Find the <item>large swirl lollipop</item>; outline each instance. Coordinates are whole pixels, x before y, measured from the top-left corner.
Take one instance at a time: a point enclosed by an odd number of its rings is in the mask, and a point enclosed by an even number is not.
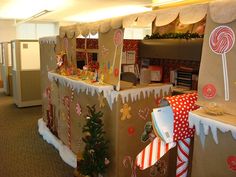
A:
[[[118,29],[117,31],[116,29],[113,39],[115,47],[115,49],[113,61],[112,65],[110,69],[110,75],[114,70],[115,62],[117,51],[118,46],[122,44],[123,40],[123,31],[120,29]]]
[[[229,101],[229,92],[228,73],[227,68],[226,53],[229,52],[231,50],[234,44],[235,40],[235,36],[233,31],[230,27],[226,26],[218,26],[218,27],[214,29],[211,33],[209,40],[209,45],[212,51],[217,54],[221,54],[222,58],[223,71],[224,81],[225,99],[225,101]]]

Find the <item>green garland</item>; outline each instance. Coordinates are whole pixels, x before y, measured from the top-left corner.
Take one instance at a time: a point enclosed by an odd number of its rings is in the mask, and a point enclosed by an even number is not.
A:
[[[162,35],[158,33],[154,34],[150,35],[152,36],[147,35],[143,38],[146,39],[184,39],[199,38],[203,38],[204,36],[205,35],[200,35],[197,33],[191,33],[187,32],[185,33],[168,33],[162,34]]]

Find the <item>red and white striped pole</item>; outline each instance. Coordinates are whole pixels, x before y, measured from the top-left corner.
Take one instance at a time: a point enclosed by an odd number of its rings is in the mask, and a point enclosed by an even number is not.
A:
[[[71,150],[71,127],[70,112],[70,100],[68,96],[65,96],[64,99],[64,104],[67,110],[67,114],[66,118],[67,122],[67,134],[68,142],[68,146]]]
[[[187,177],[188,171],[188,166],[189,156],[190,146],[191,138],[185,138],[187,139],[179,140],[177,143],[177,160],[176,173],[176,177]]]

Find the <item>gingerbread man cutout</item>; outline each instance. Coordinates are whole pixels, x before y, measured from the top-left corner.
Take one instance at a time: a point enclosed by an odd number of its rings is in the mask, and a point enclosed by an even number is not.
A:
[[[121,120],[130,119],[131,117],[131,113],[130,115],[131,108],[128,104],[124,104],[122,109],[119,111],[122,113]]]

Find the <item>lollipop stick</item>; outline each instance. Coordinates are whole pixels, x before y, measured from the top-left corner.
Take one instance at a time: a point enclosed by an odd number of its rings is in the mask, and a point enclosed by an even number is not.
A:
[[[113,58],[112,71],[113,71],[115,63],[116,56],[117,50],[117,44],[115,47],[114,58]]]
[[[222,55],[223,72],[224,80],[225,99],[225,101],[229,101],[229,89],[228,76],[227,65],[226,56],[224,52]]]

